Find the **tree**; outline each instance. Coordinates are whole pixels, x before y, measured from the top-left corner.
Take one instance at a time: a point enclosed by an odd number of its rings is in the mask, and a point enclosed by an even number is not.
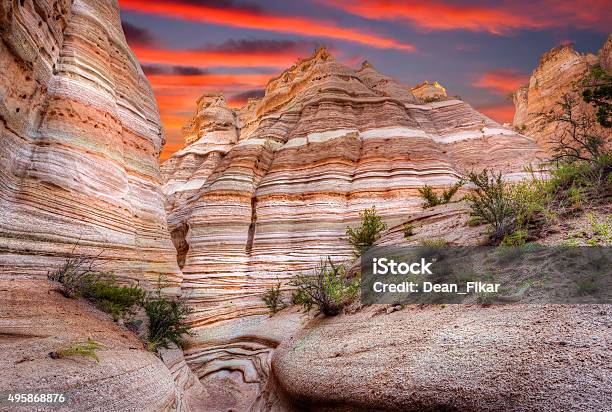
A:
[[[579,161],[591,162],[599,158],[603,155],[605,140],[595,118],[589,115],[587,110],[581,106],[577,97],[568,93],[562,96],[556,108],[546,113],[542,113],[541,127],[546,127],[551,124],[555,126],[555,131],[551,139],[554,161],[570,162]]]
[[[596,108],[596,117],[599,124],[604,127],[608,128],[612,127],[612,76],[608,75],[598,64],[591,68],[590,73],[583,82],[584,89],[582,93],[583,100]]]

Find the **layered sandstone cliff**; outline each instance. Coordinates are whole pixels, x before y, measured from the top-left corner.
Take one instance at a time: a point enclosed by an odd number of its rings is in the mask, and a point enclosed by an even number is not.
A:
[[[79,253],[99,256],[106,268],[121,277],[142,280],[154,280],[162,273],[178,283],[180,278],[173,247],[167,229],[160,186],[158,156],[164,142],[157,107],[149,84],[133,54],[126,43],[120,22],[117,0],[5,1],[0,6],[0,167],[0,273],[11,275],[43,275],[70,254]]]
[[[182,291],[196,309],[192,320],[198,334],[186,358],[202,379],[232,371],[241,372],[245,383],[265,383],[271,351],[281,340],[256,338],[268,314],[260,296],[279,280],[285,283],[294,272],[310,269],[325,255],[338,260],[352,259],[352,251],[346,240],[345,226],[358,224],[360,212],[374,205],[389,225],[402,223],[408,214],[421,209],[418,188],[425,184],[440,187],[451,185],[468,170],[486,168],[502,171],[510,179],[522,177],[523,166],[542,154],[533,140],[502,127],[460,100],[453,99],[423,104],[404,86],[381,74],[367,62],[357,72],[339,63],[323,48],[269,82],[264,98],[251,101],[238,111],[230,111],[220,96],[204,96],[198,103],[197,113],[184,130],[189,143],[162,165],[169,223],[184,276]]]
[[[438,187],[452,184],[467,170],[488,167],[519,177],[523,166],[538,156],[538,149],[532,140],[502,127],[458,99],[419,105],[408,88],[379,73],[367,63],[358,72],[338,63],[323,48],[268,83],[264,97],[235,112],[229,110],[220,96],[204,96],[198,103],[198,111],[185,130],[189,143],[162,165],[170,228],[175,234],[175,242],[184,253],[183,289],[197,307],[197,327],[235,318],[264,314],[260,293],[278,278],[283,280],[292,272],[310,267],[328,254],[340,259],[351,257],[351,251],[345,237],[345,226],[357,224],[361,210],[375,205],[388,223],[398,222],[421,205],[416,190],[425,183]]]
[[[513,122],[514,128],[527,135],[535,138],[542,147],[550,148],[557,131],[557,125],[543,123],[543,114],[558,110],[558,104],[564,94],[576,95],[577,111],[589,110],[588,105],[582,102],[580,96],[581,90],[580,83],[588,73],[591,67],[600,62],[605,66],[610,59],[609,55],[612,42],[612,36],[600,51],[600,57],[590,54],[582,54],[576,51],[572,45],[562,45],[554,48],[542,55],[538,67],[533,71],[528,84],[518,89],[514,94],[515,114]]]

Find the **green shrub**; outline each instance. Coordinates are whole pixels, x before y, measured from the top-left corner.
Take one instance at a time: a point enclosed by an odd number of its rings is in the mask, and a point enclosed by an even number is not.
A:
[[[100,309],[112,315],[114,320],[124,319],[126,320],[131,317],[134,313],[136,306],[142,302],[147,293],[137,285],[125,286],[116,284],[114,280],[96,280],[85,285],[83,292],[83,296],[92,302]]]
[[[185,335],[190,336],[194,334],[191,330],[191,326],[185,323],[187,317],[194,311],[183,300],[163,296],[161,292],[162,288],[160,280],[158,288],[145,299],[143,306],[149,319],[149,324],[147,340],[149,350],[156,351],[160,348],[168,348],[171,342],[184,349],[186,342],[184,338]]]
[[[525,245],[528,234],[525,230],[518,230],[514,232],[505,236],[501,243],[502,246],[511,247],[521,247]]]
[[[569,213],[584,209],[589,204],[608,203],[612,195],[612,182],[610,178],[612,169],[612,155],[603,155],[591,161],[583,160],[560,164],[550,172],[550,179],[546,182],[545,189],[549,196],[551,207],[562,213]]]
[[[362,221],[360,227],[354,229],[348,226],[347,225],[346,233],[348,237],[348,241],[352,246],[356,256],[360,257],[364,250],[371,246],[374,242],[380,238],[381,232],[387,229],[387,225],[383,222],[381,217],[377,215],[375,207],[374,205],[371,209],[365,209],[360,215]]]
[[[433,249],[439,249],[444,247],[447,243],[445,239],[443,238],[431,238],[429,239],[424,239],[420,241],[420,245],[423,247]]]
[[[328,256],[327,260],[323,260],[319,266],[315,269],[314,275],[302,274],[297,274],[290,284],[296,288],[291,299],[294,303],[302,306],[306,311],[310,311],[315,305],[320,312],[327,316],[333,316],[338,314],[344,307],[352,302],[356,297],[358,293],[360,285],[359,278],[352,281],[346,279],[344,266],[334,264]]]
[[[55,271],[47,273],[48,279],[59,284],[58,291],[66,297],[72,298],[81,297],[85,286],[99,279],[103,274],[96,270],[96,258],[87,256],[77,255],[66,259],[61,267]]]
[[[287,307],[282,298],[281,289],[281,283],[279,282],[274,286],[273,286],[267,290],[264,294],[262,298],[268,309],[271,316],[280,310]]]
[[[439,196],[434,192],[432,187],[428,185],[424,185],[424,186],[418,189],[420,195],[425,201],[422,206],[424,208],[428,208],[443,204],[449,203],[457,192],[465,183],[462,179],[456,183],[447,189],[443,190],[442,194]]]
[[[410,239],[414,234],[414,225],[410,223],[405,223],[403,226],[403,231],[404,239],[406,240],[410,240]]]
[[[514,231],[516,224],[516,215],[514,211],[514,206],[506,189],[506,186],[502,179],[501,173],[496,174],[485,169],[481,173],[471,172],[468,177],[469,181],[476,186],[475,191],[465,197],[470,202],[471,214],[472,217],[483,221],[489,224],[492,228],[491,239],[498,241]]]
[[[62,267],[48,275],[49,279],[60,284],[60,293],[67,297],[83,297],[92,303],[101,310],[110,314],[115,321],[122,319],[128,319],[134,312],[136,305],[140,304],[147,293],[137,285],[126,286],[118,284],[114,278],[93,269],[96,265],[96,258],[78,256],[66,259]]]
[[[99,359],[95,351],[103,347],[101,344],[89,338],[87,342],[73,344],[57,351],[49,354],[54,359],[60,358],[64,358],[72,356],[77,356],[88,357],[94,360],[99,363]]]

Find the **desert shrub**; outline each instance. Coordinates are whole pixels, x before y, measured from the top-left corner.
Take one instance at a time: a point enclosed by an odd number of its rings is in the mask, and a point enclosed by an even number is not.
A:
[[[447,189],[444,189],[441,195],[436,194],[431,186],[425,185],[418,189],[421,197],[425,201],[422,206],[424,208],[428,208],[443,204],[449,203],[457,192],[465,183],[462,179],[456,183]]]
[[[589,74],[583,81],[583,85],[585,88],[582,93],[583,100],[597,109],[596,118],[600,125],[608,128],[612,127],[612,77],[598,64],[591,66]]]
[[[100,309],[110,314],[115,321],[122,319],[128,319],[134,314],[136,306],[142,302],[147,293],[137,285],[124,286],[116,284],[114,280],[103,280],[99,279],[95,281],[87,283],[84,287],[83,296],[92,302]]]
[[[528,235],[527,231],[523,230],[517,230],[512,233],[506,235],[503,239],[501,243],[502,246],[511,247],[520,247],[525,245]]]
[[[611,177],[612,165],[612,156],[605,154],[591,160],[577,160],[560,163],[550,171],[550,178],[547,182],[545,189],[550,198],[551,207],[562,213],[573,212],[584,209],[593,204],[608,202],[612,194],[612,181]]]
[[[101,277],[102,273],[97,270],[98,263],[96,257],[77,255],[66,259],[61,267],[54,271],[47,274],[48,279],[59,284],[58,291],[66,297],[75,298],[81,296],[85,286],[94,282]]]
[[[579,295],[588,295],[593,294],[599,289],[597,283],[597,277],[593,275],[591,276],[586,276],[580,279],[576,282],[577,286],[577,291]]]
[[[68,258],[59,269],[48,274],[48,278],[60,285],[59,291],[66,297],[83,297],[89,301],[101,310],[110,314],[115,321],[122,319],[128,319],[134,312],[136,305],[140,304],[146,293],[137,285],[119,285],[114,278],[95,269],[98,264],[95,257],[77,256]]]
[[[371,209],[366,209],[360,214],[361,220],[361,225],[357,228],[353,229],[347,225],[346,233],[348,237],[348,241],[352,246],[356,256],[361,256],[364,250],[371,246],[374,242],[380,238],[381,232],[387,229],[387,225],[383,222],[381,217],[377,215],[375,207],[374,205]]]
[[[279,282],[267,290],[264,294],[262,298],[268,309],[271,316],[280,310],[286,307],[286,305],[282,298],[281,289],[281,283]]]
[[[327,260],[323,260],[315,270],[315,274],[299,274],[289,283],[296,288],[291,299],[294,303],[302,306],[306,311],[310,311],[315,305],[320,312],[327,316],[333,316],[338,314],[344,307],[352,302],[356,298],[360,286],[359,279],[355,279],[350,281],[345,277],[345,266],[334,264],[329,256]]]
[[[444,247],[447,243],[445,239],[443,238],[431,238],[429,239],[424,239],[420,241],[420,245],[425,248],[435,249],[439,249]]]
[[[162,289],[161,278],[156,291],[151,293],[144,301],[143,306],[149,319],[147,342],[149,350],[156,351],[161,348],[168,348],[171,343],[176,344],[179,348],[184,348],[186,343],[184,337],[194,335],[191,330],[191,326],[185,323],[186,319],[194,310],[187,305],[185,301],[175,298],[165,297],[161,292]]]
[[[51,352],[49,356],[55,359],[60,358],[64,358],[72,356],[78,356],[87,357],[93,359],[97,362],[99,362],[99,359],[95,351],[103,347],[101,344],[89,338],[87,342],[77,343],[70,345],[59,350],[55,352]]]
[[[403,231],[404,239],[406,240],[410,240],[410,239],[414,234],[414,225],[410,223],[405,223],[403,226]]]
[[[516,216],[514,212],[514,208],[504,182],[500,173],[496,174],[485,169],[481,173],[471,172],[468,177],[469,181],[475,186],[474,192],[466,196],[470,206],[472,217],[484,221],[492,227],[491,238],[498,241],[514,231],[516,223]]]

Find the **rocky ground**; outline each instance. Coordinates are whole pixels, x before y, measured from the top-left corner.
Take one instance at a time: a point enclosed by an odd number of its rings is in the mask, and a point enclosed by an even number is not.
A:
[[[489,411],[512,410],[606,410],[612,402],[612,313],[609,305],[519,305],[482,307],[478,305],[460,305],[409,307],[388,314],[377,307],[371,307],[349,315],[314,320],[298,334],[277,347],[272,366],[275,377],[301,410],[403,410],[407,411],[442,410]]]

